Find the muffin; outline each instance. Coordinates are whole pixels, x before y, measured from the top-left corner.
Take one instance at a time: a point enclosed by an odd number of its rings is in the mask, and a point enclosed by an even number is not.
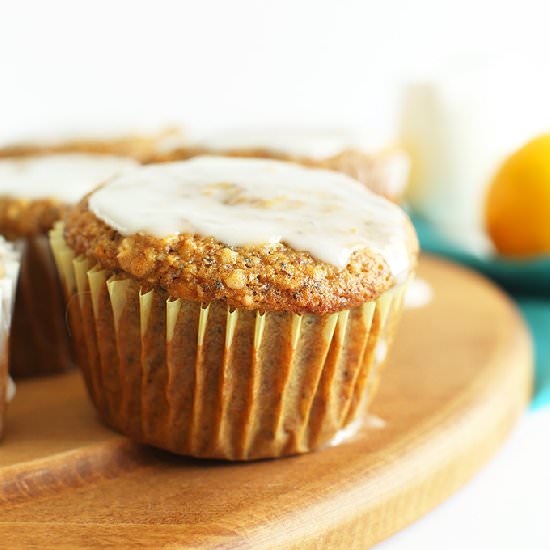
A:
[[[0,237],[0,438],[2,437],[4,429],[6,406],[13,396],[15,388],[13,382],[8,375],[8,336],[10,328],[17,276],[19,269],[19,252],[14,248],[13,244],[7,242]]]
[[[102,132],[96,135],[92,132],[80,134],[69,134],[64,137],[44,137],[6,144],[0,148],[0,158],[26,157],[41,154],[53,154],[80,153],[110,155],[128,157],[140,161],[149,158],[159,150],[181,146],[184,141],[183,132],[178,127],[170,127],[153,132],[117,134],[111,135],[107,132]]]
[[[61,154],[0,159],[0,234],[17,244],[21,249],[22,257],[21,272],[18,285],[11,337],[10,372],[15,376],[63,371],[73,364],[66,325],[64,300],[49,246],[47,233],[55,221],[61,218],[68,207],[79,200],[91,189],[111,176],[121,171],[135,168],[138,164],[130,159],[105,155],[79,154]]]
[[[317,130],[273,128],[263,130],[243,129],[214,134],[207,138],[188,142],[175,147],[161,147],[158,152],[150,158],[148,162],[162,162],[187,159],[202,154],[212,154],[225,156],[266,158],[296,162],[304,166],[339,171],[362,182],[371,190],[395,202],[399,202],[407,185],[409,173],[409,157],[398,147],[382,147],[369,143],[350,132],[331,130]]]
[[[373,396],[401,307],[404,289],[416,266],[417,242],[411,224],[401,209],[343,174],[272,160],[205,156],[179,162],[150,165],[113,179],[85,197],[51,233],[51,243],[68,296],[74,296],[69,313],[73,335],[78,341],[79,359],[91,398],[104,421],[135,440],[185,455],[236,460],[247,460],[303,453],[327,445],[343,429],[359,425]]]

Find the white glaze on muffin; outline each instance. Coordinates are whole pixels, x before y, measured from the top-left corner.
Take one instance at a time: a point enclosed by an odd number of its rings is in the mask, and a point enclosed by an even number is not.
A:
[[[0,196],[12,198],[33,200],[50,199],[65,203],[75,203],[94,187],[115,175],[138,166],[136,162],[127,158],[108,155],[86,154],[76,154],[65,154],[41,155],[0,160]]]
[[[162,238],[180,234],[194,234],[215,239],[232,247],[284,243],[295,250],[308,252],[320,261],[342,268],[347,265],[354,251],[368,249],[382,256],[388,264],[394,277],[399,278],[410,270],[410,251],[408,245],[409,221],[401,209],[371,192],[355,180],[335,172],[305,168],[289,163],[260,159],[241,159],[222,157],[198,157],[188,161],[148,166],[134,172],[114,178],[89,198],[89,210],[123,235],[142,233]]]

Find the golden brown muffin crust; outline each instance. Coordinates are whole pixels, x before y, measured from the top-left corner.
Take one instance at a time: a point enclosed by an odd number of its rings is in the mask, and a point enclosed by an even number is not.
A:
[[[379,255],[367,250],[356,251],[352,256],[350,262],[342,271],[332,265],[314,259],[309,253],[297,251],[283,244],[242,247],[229,247],[213,238],[187,234],[177,235],[162,239],[140,234],[124,236],[89,212],[86,198],[66,215],[64,235],[69,246],[77,255],[84,255],[103,268],[117,273],[124,272],[143,282],[145,289],[150,285],[165,289],[171,297],[206,302],[220,300],[235,308],[322,314],[344,310],[375,299],[396,283],[385,260]],[[411,225],[409,246],[412,266],[416,262],[417,244],[415,235]]]
[[[24,199],[5,197],[0,197],[0,234],[11,240],[23,237],[29,237],[47,233],[53,226],[55,222],[63,217],[68,207],[64,203],[50,199]]]

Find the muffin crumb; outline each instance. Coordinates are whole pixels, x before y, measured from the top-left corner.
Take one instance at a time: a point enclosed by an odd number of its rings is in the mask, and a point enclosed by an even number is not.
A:
[[[225,279],[225,284],[230,288],[236,290],[244,288],[246,281],[246,276],[244,270],[240,269],[234,269]]]

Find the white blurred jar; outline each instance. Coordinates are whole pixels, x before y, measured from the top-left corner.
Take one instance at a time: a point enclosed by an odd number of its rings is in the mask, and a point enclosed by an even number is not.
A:
[[[526,66],[524,60],[508,60],[504,62],[451,64],[436,77],[410,84],[405,88],[400,125],[401,140],[410,153],[412,161],[408,200],[412,210],[434,224],[441,232],[464,247],[476,251],[485,251],[488,247],[482,221],[484,195],[493,175],[505,157],[532,137],[550,128],[550,87],[548,77],[541,68]]]

